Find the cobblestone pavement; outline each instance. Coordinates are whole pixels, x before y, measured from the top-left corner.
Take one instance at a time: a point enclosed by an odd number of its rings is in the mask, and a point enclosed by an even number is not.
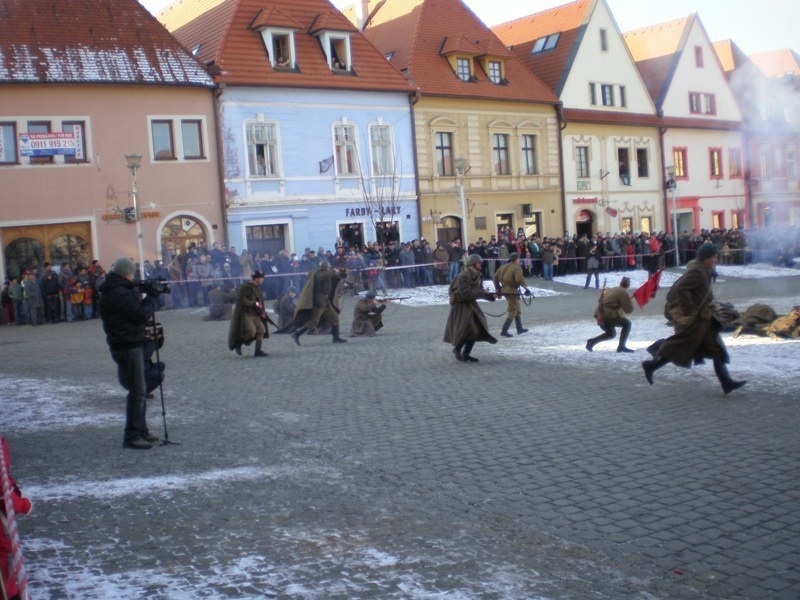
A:
[[[19,521],[31,590],[35,598],[233,598],[762,599],[800,599],[800,382],[788,376],[782,393],[759,392],[756,386],[725,398],[712,380],[676,379],[670,384],[648,387],[639,369],[619,369],[587,352],[566,354],[561,364],[499,355],[486,343],[475,347],[480,364],[458,364],[441,340],[448,307],[398,307],[387,310],[386,327],[378,336],[332,346],[329,336],[304,336],[299,348],[286,336],[272,336],[265,345],[269,358],[238,357],[226,348],[227,323],[203,322],[202,311],[186,309],[158,314],[167,338],[160,357],[168,364],[164,393],[169,440],[181,442],[144,452],[121,449],[124,400],[97,321],[36,327],[4,327],[0,332],[2,390],[0,427],[13,453],[13,474],[34,504],[33,513]],[[589,316],[597,294],[570,289],[567,296],[539,299],[526,313],[530,344],[536,344],[536,323],[562,321],[566,327]],[[777,280],[729,281],[726,298],[800,297],[800,277]],[[158,394],[150,404],[150,428],[161,431],[163,422]],[[342,329],[348,332],[353,300],[346,301]],[[644,312],[656,315],[664,305],[659,297]],[[498,331],[502,320],[492,317],[489,324]]]

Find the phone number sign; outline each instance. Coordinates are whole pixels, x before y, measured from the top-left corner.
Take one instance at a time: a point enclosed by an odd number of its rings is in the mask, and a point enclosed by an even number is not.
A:
[[[80,127],[76,127],[72,132],[23,133],[19,135],[20,155],[30,157],[64,155],[72,156],[78,159],[83,159],[83,148],[82,131]]]

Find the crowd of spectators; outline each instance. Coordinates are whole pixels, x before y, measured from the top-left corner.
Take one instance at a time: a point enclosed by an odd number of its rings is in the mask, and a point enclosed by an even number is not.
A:
[[[507,261],[510,253],[518,253],[525,277],[549,280],[562,276],[587,272],[587,259],[591,253],[599,259],[601,272],[643,269],[653,272],[661,268],[687,264],[705,241],[717,246],[721,265],[760,263],[796,268],[795,260],[800,254],[800,227],[753,229],[714,229],[680,233],[676,242],[670,233],[598,233],[593,237],[566,234],[562,237],[526,236],[523,230],[502,229],[487,239],[480,237],[464,249],[459,241],[433,243],[425,239],[356,245],[337,240],[331,250],[306,248],[301,255],[281,249],[277,254],[241,251],[214,243],[210,249],[203,244],[191,244],[185,254],[168,257],[170,262],[145,260],[143,267],[146,278],[162,279],[170,283],[170,293],[159,296],[159,308],[208,306],[211,288],[234,289],[257,269],[265,274],[264,293],[267,299],[275,299],[292,287],[302,289],[308,274],[317,268],[321,260],[327,260],[333,268],[347,270],[346,286],[354,292],[448,284],[459,272],[465,254],[479,254],[483,260],[484,277],[491,280],[496,269]],[[57,271],[47,262],[42,273],[35,266],[25,270],[20,277],[5,280],[2,293],[2,323],[37,324],[90,319],[97,316],[97,288],[105,276],[105,271],[95,259],[90,266],[73,268],[64,262]]]

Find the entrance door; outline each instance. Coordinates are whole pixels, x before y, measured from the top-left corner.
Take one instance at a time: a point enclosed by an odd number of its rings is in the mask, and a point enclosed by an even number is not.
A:
[[[342,223],[338,225],[339,236],[345,248],[348,249],[352,247],[356,247],[360,250],[364,243],[363,223],[354,222],[356,223]]]
[[[3,229],[5,268],[5,276],[19,276],[22,270],[37,267],[42,268],[44,262],[50,262],[59,269],[62,262],[69,262],[71,267],[75,269],[80,266],[88,267],[92,255],[91,242],[91,225],[87,222],[75,222],[5,228]]]
[[[439,225],[436,230],[437,242],[442,244],[445,247],[453,241],[461,237],[461,220],[455,217],[449,216],[441,219]]]
[[[592,239],[594,234],[594,214],[588,210],[581,210],[576,219],[576,233],[579,238],[586,233],[588,239]]]
[[[269,225],[246,226],[246,241],[247,249],[251,255],[258,253],[263,256],[266,252],[273,256],[277,255],[280,251],[286,248],[285,224],[273,224]]]
[[[162,261],[164,265],[168,265],[171,261],[172,257],[179,256],[186,256],[190,245],[193,243],[198,247],[206,242],[207,239],[206,232],[202,224],[192,217],[184,215],[169,220],[162,229],[161,236]]]

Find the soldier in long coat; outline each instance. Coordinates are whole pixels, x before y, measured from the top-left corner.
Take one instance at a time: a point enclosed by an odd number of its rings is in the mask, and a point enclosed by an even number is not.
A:
[[[530,291],[525,284],[524,274],[519,262],[519,254],[514,252],[509,255],[509,262],[499,268],[495,273],[493,279],[496,292],[506,295],[507,305],[507,318],[503,325],[501,335],[505,337],[514,337],[508,331],[513,319],[516,325],[517,334],[522,334],[530,331],[522,326],[520,304],[520,290],[522,286],[525,290],[526,295],[530,296]]]
[[[318,269],[310,274],[296,304],[294,319],[294,324],[297,328],[292,334],[293,341],[300,346],[299,337],[303,334],[321,324],[330,326],[332,331],[333,343],[342,343],[348,341],[341,338],[339,334],[339,314],[340,310],[338,302],[339,296],[338,290],[341,283],[347,276],[346,270],[331,270],[329,261],[321,261]]]
[[[264,273],[255,270],[251,275],[251,281],[245,283],[240,286],[233,315],[229,329],[228,344],[230,350],[234,350],[240,356],[242,345],[250,345],[254,340],[256,343],[254,357],[266,357],[267,353],[262,351],[262,343],[264,338],[269,336],[269,332],[266,326],[266,316],[262,286],[264,279]]]
[[[730,359],[720,335],[721,325],[713,316],[711,283],[712,275],[717,263],[717,250],[713,244],[705,243],[698,249],[696,260],[687,265],[687,272],[674,283],[667,296],[665,316],[673,322],[675,334],[664,340],[658,340],[647,349],[655,358],[643,362],[642,366],[648,383],[652,384],[654,372],[669,362],[688,369],[693,363],[700,364],[707,358],[712,358],[715,372],[725,394],[742,387],[747,381],[734,381],[726,369]]]
[[[485,341],[493,344],[498,342],[489,332],[485,316],[477,303],[477,299],[495,300],[495,295],[487,292],[483,289],[481,271],[482,261],[480,256],[473,254],[468,257],[467,268],[463,269],[451,283],[449,287],[450,309],[443,341],[454,345],[453,352],[457,360],[464,362],[478,362],[477,358],[471,356],[472,349],[476,341]]]
[[[383,327],[382,318],[382,314],[386,307],[386,302],[376,302],[376,293],[371,291],[366,293],[364,298],[359,299],[355,306],[350,335],[352,337],[370,337],[375,335],[377,331]]]

